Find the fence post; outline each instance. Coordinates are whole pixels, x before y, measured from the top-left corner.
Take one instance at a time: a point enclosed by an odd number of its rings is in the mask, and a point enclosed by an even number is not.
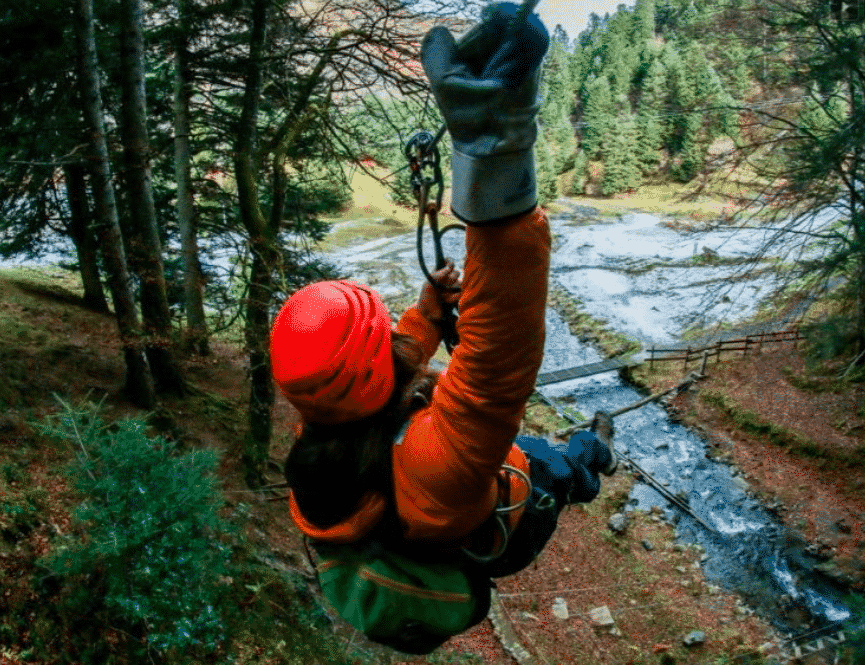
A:
[[[716,363],[717,365],[720,361],[721,351],[722,347],[721,340],[718,340],[716,343],[717,350],[716,353]]]
[[[750,337],[744,337],[744,342],[743,357],[746,357],[748,352],[749,338]]]
[[[650,371],[653,371],[654,356],[655,350],[655,345],[653,344],[650,350]]]
[[[685,355],[684,364],[683,370],[686,371],[687,370],[687,366],[690,359],[691,351],[691,347],[692,346],[688,345]]]
[[[700,373],[701,376],[705,376],[706,372],[706,366],[708,358],[709,353],[709,349],[704,349],[702,356],[702,360],[701,364]]]

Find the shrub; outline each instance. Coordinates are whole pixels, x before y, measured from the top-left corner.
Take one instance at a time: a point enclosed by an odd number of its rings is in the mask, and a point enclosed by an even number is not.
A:
[[[852,354],[855,348],[857,337],[855,322],[852,317],[836,315],[810,325],[805,331],[810,347],[810,359],[812,366],[817,365],[824,361]]]
[[[167,656],[205,655],[217,651],[226,639],[228,616],[226,598],[233,568],[228,524],[218,513],[223,504],[214,473],[218,457],[211,451],[195,450],[180,454],[165,439],[148,437],[143,420],[128,420],[107,426],[92,408],[78,412],[68,409],[48,423],[51,434],[72,441],[79,457],[72,474],[83,498],[74,515],[80,528],[60,542],[43,562],[62,584],[58,611],[68,630],[69,647],[94,652],[93,638],[79,633],[81,623],[108,625],[133,648]]]

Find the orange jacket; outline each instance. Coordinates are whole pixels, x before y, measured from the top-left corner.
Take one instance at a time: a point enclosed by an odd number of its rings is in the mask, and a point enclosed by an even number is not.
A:
[[[396,508],[407,539],[444,543],[458,543],[490,517],[499,499],[499,473],[504,462],[528,472],[528,460],[513,443],[542,360],[545,332],[544,321],[551,240],[547,219],[539,208],[504,225],[467,229],[466,254],[457,328],[461,340],[434,390],[431,403],[413,415],[402,440],[392,451]],[[384,513],[385,498],[368,494],[361,507],[349,520],[324,531],[305,521],[292,499],[290,513],[302,531],[314,538],[350,543],[366,534]],[[439,330],[412,306],[401,318],[396,330],[414,335],[430,358],[441,341]],[[511,504],[527,496],[524,484],[511,477]]]

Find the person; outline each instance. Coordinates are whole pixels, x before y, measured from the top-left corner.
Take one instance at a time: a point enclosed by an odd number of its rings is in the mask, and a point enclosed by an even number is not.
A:
[[[513,574],[534,560],[554,531],[560,510],[570,503],[591,501],[600,489],[599,473],[615,470],[610,416],[597,414],[597,432],[582,432],[560,447],[538,437],[517,436],[543,356],[551,235],[546,217],[537,204],[533,150],[537,129],[539,71],[550,38],[536,14],[516,28],[510,22],[518,8],[507,3],[494,6],[476,31],[473,52],[466,56],[447,28],[434,28],[423,40],[422,63],[452,139],[452,212],[466,223],[466,256],[462,273],[451,263],[433,274],[439,288],[425,282],[418,299],[393,326],[386,306],[370,287],[350,280],[326,281],[305,286],[287,300],[274,321],[270,342],[274,381],[302,416],[302,432],[288,454],[285,471],[290,490],[289,513],[301,531],[315,541],[346,543],[359,541],[385,522],[401,541],[413,543],[428,551],[459,548],[484,565],[490,577]],[[458,343],[446,368],[437,373],[428,364],[442,339],[442,307],[458,301]]]

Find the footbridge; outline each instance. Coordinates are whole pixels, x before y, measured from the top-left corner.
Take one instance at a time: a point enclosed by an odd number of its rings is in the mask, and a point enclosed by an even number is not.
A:
[[[623,358],[612,358],[589,364],[539,374],[536,381],[536,386],[542,386],[577,378],[581,378],[624,368],[636,367],[643,362],[643,357],[630,356]]]

